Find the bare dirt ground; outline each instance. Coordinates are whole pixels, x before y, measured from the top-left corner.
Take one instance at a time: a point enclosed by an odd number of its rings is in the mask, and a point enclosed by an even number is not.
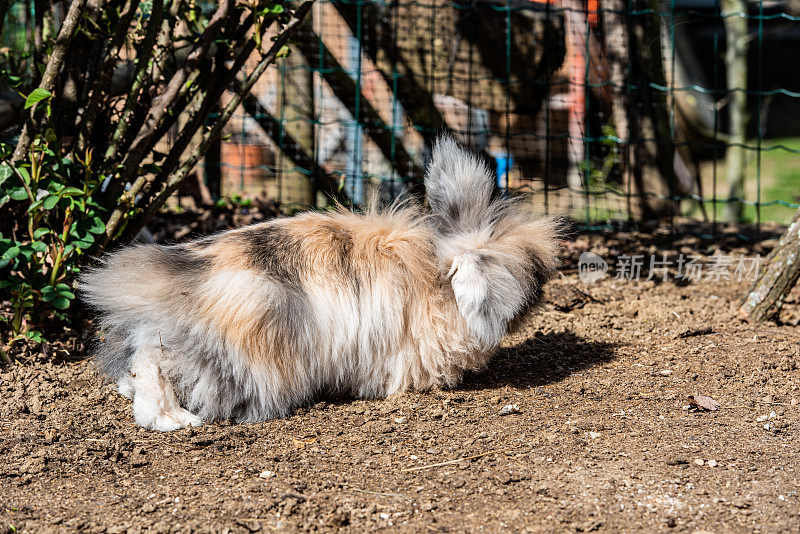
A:
[[[691,238],[675,241],[654,235],[582,236],[566,244],[564,275],[549,287],[549,303],[519,334],[509,337],[487,370],[466,377],[462,385],[451,390],[406,393],[386,400],[329,399],[300,410],[289,418],[248,425],[213,424],[171,433],[149,432],[134,426],[128,401],[103,384],[77,343],[35,347],[17,355],[18,363],[0,371],[0,532],[87,531],[91,532],[292,531],[506,532],[622,532],[645,531],[706,532],[800,531],[800,329],[786,324],[749,325],[736,319],[736,302],[746,289],[746,282],[638,283],[608,279],[586,286],[575,273],[575,257],[586,249],[610,258],[626,251],[712,254],[716,248],[742,254],[767,253],[770,242],[744,247],[732,238],[712,246]],[[687,395],[706,395],[722,403],[716,412],[687,410]],[[511,403],[520,413],[500,414]]]

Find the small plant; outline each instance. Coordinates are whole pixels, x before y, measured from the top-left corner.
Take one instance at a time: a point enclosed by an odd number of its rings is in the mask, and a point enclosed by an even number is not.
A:
[[[5,235],[0,232],[0,272],[4,273],[0,285],[0,294],[11,303],[12,316],[5,318],[9,332],[9,339],[3,340],[6,347],[23,338],[40,341],[43,323],[53,316],[62,321],[75,296],[72,286],[73,277],[79,270],[79,260],[95,243],[95,237],[104,233],[103,211],[94,198],[100,184],[91,174],[92,152],[87,150],[84,159],[59,157],[44,139],[38,138],[31,143],[27,158],[15,166],[5,161],[0,164],[0,206],[12,210],[18,217]],[[5,158],[12,149],[8,145],[0,144],[0,151]],[[82,184],[78,188],[71,184]]]
[[[216,201],[214,207],[218,210],[235,209],[250,209],[253,204],[252,200],[248,198],[245,198],[238,194],[233,194],[233,195],[222,197]]]
[[[602,191],[615,189],[611,175],[620,162],[620,142],[613,124],[604,124],[601,128],[602,135],[601,144],[605,150],[599,165],[592,161],[579,163],[579,168],[587,177],[587,182],[590,188]]]

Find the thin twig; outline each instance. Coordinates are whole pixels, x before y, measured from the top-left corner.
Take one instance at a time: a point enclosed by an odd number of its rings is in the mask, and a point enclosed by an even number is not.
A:
[[[349,489],[356,492],[392,497],[398,497],[406,500],[409,502],[414,502],[411,498],[401,494],[383,492],[379,492],[366,490],[350,487]]]
[[[185,109],[189,106],[195,110],[190,113],[190,118],[183,126],[179,137],[174,141],[166,158],[161,164],[161,171],[151,180],[145,174],[138,177],[124,197],[130,201],[143,192],[145,199],[149,199],[149,194],[164,185],[180,162],[180,158],[208,116],[212,108],[220,99],[226,88],[244,66],[246,61],[250,57],[256,46],[256,39],[250,38],[245,44],[230,69],[224,69],[226,58],[217,57],[213,63],[218,66],[222,65],[221,72],[212,69],[203,89],[198,88],[200,84],[193,83],[191,87],[197,92],[187,91],[177,100],[185,100],[174,105],[169,114],[178,117],[178,111]],[[251,25],[254,17],[250,16],[241,25],[237,32],[239,35],[230,40],[237,42],[244,38]],[[161,138],[162,132],[154,134],[155,139]],[[159,128],[166,128],[167,120]],[[222,48],[217,55],[224,55]],[[139,229],[133,225],[137,233]]]
[[[120,16],[117,22],[114,34],[107,44],[106,55],[102,60],[97,77],[91,81],[91,88],[89,92],[89,100],[85,108],[84,115],[79,133],[78,152],[84,153],[89,144],[89,139],[92,133],[97,116],[103,109],[102,102],[107,90],[110,86],[114,71],[130,25],[137,11],[139,1],[127,0]],[[154,9],[159,4],[154,3]]]
[[[402,469],[401,472],[405,472],[421,470],[457,463],[462,461],[475,459],[479,458],[499,452],[496,449],[473,456],[465,457],[438,463],[430,464],[422,466],[415,467]]]

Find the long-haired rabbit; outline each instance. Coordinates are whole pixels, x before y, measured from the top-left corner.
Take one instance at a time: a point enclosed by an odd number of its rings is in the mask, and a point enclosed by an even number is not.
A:
[[[464,371],[482,368],[512,324],[540,302],[543,284],[554,274],[557,263],[557,225],[550,219],[535,219],[523,202],[493,197],[493,178],[484,163],[447,137],[436,142],[425,180],[430,213],[407,201],[379,213],[309,213],[236,229],[180,245],[136,245],[108,255],[99,266],[80,277],[79,289],[85,301],[97,311],[103,339],[95,358],[102,372],[117,383],[120,393],[132,399],[135,422],[149,429],[171,430],[212,420],[259,421],[285,415],[321,394],[333,393],[375,398],[412,388],[421,390],[456,383]]]

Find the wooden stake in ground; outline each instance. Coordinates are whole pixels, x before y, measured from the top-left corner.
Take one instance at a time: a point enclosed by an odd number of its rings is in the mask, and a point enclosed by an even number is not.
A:
[[[775,249],[771,252],[761,270],[757,279],[743,301],[739,311],[744,318],[755,321],[761,321],[775,316],[780,309],[785,298],[800,278],[800,211],[799,209],[787,231],[781,237]]]
[[[722,0],[722,7],[726,32],[726,49],[725,60],[727,72],[727,84],[729,95],[730,143],[726,151],[726,172],[729,190],[729,200],[725,212],[727,221],[740,221],[743,214],[743,206],[741,199],[744,193],[744,184],[746,157],[744,145],[746,132],[747,84],[747,51],[748,35],[747,2],[743,0]]]

